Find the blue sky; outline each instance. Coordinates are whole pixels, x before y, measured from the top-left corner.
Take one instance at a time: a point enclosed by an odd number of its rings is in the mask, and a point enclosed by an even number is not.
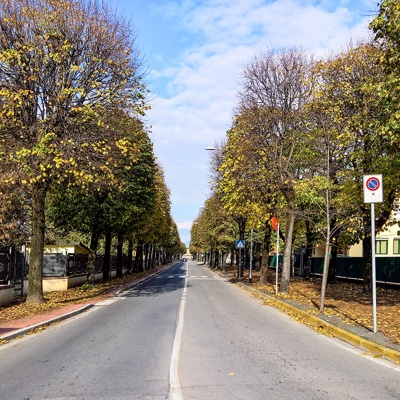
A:
[[[350,40],[356,41],[368,35],[367,24],[377,7],[378,0],[175,0],[110,0],[112,5],[135,26],[138,42],[148,69],[148,86],[152,94],[151,104],[152,108],[145,118],[151,129],[156,156],[165,173],[166,182],[171,192],[171,203],[172,215],[178,227],[182,241],[189,245],[190,237],[190,227],[210,193],[209,168],[210,154],[204,149],[224,140],[226,131],[230,128],[242,69],[254,56],[270,48],[301,46],[312,54],[320,56],[339,50],[347,45]]]

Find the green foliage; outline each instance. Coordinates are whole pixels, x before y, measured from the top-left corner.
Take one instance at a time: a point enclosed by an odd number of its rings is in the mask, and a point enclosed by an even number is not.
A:
[[[86,282],[87,283],[82,284],[80,288],[81,290],[86,291],[91,289],[95,287],[95,285],[91,284],[90,284]]]
[[[85,186],[94,182],[113,181],[112,165],[109,161],[114,146],[120,147],[125,138],[119,136],[110,124],[110,119],[117,110],[145,109],[143,102],[144,87],[138,74],[138,63],[128,28],[124,21],[115,17],[105,6],[95,6],[91,2],[81,1],[77,2],[42,0],[31,2],[24,0],[12,1],[2,0],[0,11],[0,75],[2,104],[0,110],[0,159],[5,182],[17,182],[24,185],[62,183],[67,177]]]
[[[31,235],[30,218],[30,200],[20,186],[8,184],[0,183],[0,246],[9,245],[19,247],[27,242]]]
[[[130,25],[104,2],[88,0],[0,0],[0,192],[4,201],[0,207],[0,243],[22,243],[31,236],[31,256],[28,299],[33,303],[43,302],[42,283],[42,259],[45,230],[49,241],[63,235],[85,237],[91,236],[95,244],[101,233],[109,232],[138,241],[159,244],[178,254],[182,248],[177,228],[170,215],[169,193],[160,169],[156,164],[152,145],[147,131],[140,119],[148,108],[146,101],[147,90],[143,80],[140,53]],[[46,216],[51,226],[46,226]]]
[[[294,242],[303,245],[305,233],[309,243],[333,243],[345,247],[360,241],[368,231],[369,223],[367,209],[363,202],[362,178],[365,174],[382,173],[384,182],[384,202],[376,206],[378,231],[388,223],[394,200],[399,194],[400,163],[393,122],[399,109],[397,89],[395,85],[398,73],[393,64],[400,58],[387,60],[388,54],[397,55],[399,41],[393,32],[398,32],[398,27],[391,26],[391,40],[385,39],[381,31],[382,47],[373,42],[360,43],[326,59],[308,64],[296,86],[302,94],[289,108],[289,99],[273,98],[278,93],[288,93],[289,89],[284,73],[273,69],[278,64],[286,65],[296,55],[292,53],[279,55],[269,53],[252,61],[243,71],[244,81],[237,114],[229,131],[219,167],[217,191],[225,212],[232,217],[246,217],[255,227],[277,213],[282,227],[289,226],[287,217],[296,215]],[[214,197],[213,193],[191,231],[193,246],[200,249],[211,244],[215,226],[206,224],[209,204]],[[399,2],[388,1],[383,3],[387,8],[383,23],[398,24]],[[388,46],[393,46],[387,53]]]
[[[221,199],[218,193],[214,193],[213,196],[206,201],[205,206],[201,213],[194,223],[191,230],[191,237],[190,250],[192,253],[205,252],[211,248],[221,251],[226,251],[232,248],[238,236],[237,233],[237,225],[234,219],[225,210],[221,202]]]
[[[385,0],[380,3],[379,13],[369,25],[375,34],[375,39],[380,45],[382,51],[376,58],[376,62],[381,70],[380,81],[374,85],[374,89],[384,113],[383,123],[378,132],[382,136],[386,139],[398,145],[400,141],[400,77],[398,72],[400,67],[400,3],[396,0]]]

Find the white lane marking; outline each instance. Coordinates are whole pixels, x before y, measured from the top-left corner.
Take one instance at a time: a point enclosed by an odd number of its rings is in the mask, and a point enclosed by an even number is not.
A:
[[[386,359],[380,358],[375,357],[374,354],[370,353],[363,349],[358,348],[350,343],[345,342],[338,338],[325,337],[328,341],[341,348],[352,353],[363,357],[363,358],[391,369],[397,371],[395,372],[400,372],[400,367],[392,361]]]
[[[184,315],[186,299],[187,289],[187,276],[186,274],[185,284],[183,290],[178,319],[177,327],[175,335],[171,358],[170,367],[170,393],[169,400],[183,400],[179,380],[179,359],[183,329],[184,321]]]
[[[195,275],[191,276],[183,275],[172,275],[168,276],[164,275],[160,275],[160,276],[155,277],[155,279],[166,279],[164,278],[170,279],[178,277],[178,278],[183,279],[188,278],[207,279],[217,279],[220,277],[216,276],[199,276]]]

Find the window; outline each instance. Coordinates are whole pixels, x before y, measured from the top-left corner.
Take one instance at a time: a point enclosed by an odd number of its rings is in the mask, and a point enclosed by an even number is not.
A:
[[[400,201],[398,200],[397,199],[394,203],[393,208],[393,215],[395,220],[400,220]]]
[[[376,254],[388,254],[388,240],[377,240],[376,243]]]
[[[400,254],[400,239],[394,239],[393,244],[393,254]]]

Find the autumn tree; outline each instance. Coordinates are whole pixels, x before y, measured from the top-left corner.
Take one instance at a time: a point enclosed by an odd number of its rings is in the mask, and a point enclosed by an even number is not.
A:
[[[156,246],[159,251],[166,248],[170,252],[180,239],[174,236],[178,231],[170,227],[175,224],[171,215],[170,196],[170,192],[165,181],[164,172],[160,165],[155,165],[153,194],[152,207],[146,207],[142,213],[136,215],[137,219],[132,227],[132,238],[137,245],[135,268],[141,270],[143,263],[144,252],[146,244],[153,244],[153,250]]]
[[[264,226],[264,241],[261,274],[260,279],[261,284],[265,284],[270,247],[271,228],[269,221],[276,205],[277,190],[268,164],[265,160],[267,152],[264,146],[260,146],[258,124],[258,120],[251,111],[239,108],[232,127],[227,133],[227,143],[225,147],[223,161],[219,168],[221,178],[217,189],[221,196],[222,203],[227,212],[237,221],[240,229],[243,220],[250,230]],[[239,239],[244,239],[245,225],[239,231]]]
[[[194,222],[191,229],[191,235],[190,250],[192,253],[209,255],[206,260],[211,267],[218,267],[218,254],[222,255],[221,269],[224,270],[226,263],[226,258],[228,253],[232,248],[235,242],[237,229],[237,225],[232,217],[225,212],[220,197],[214,189],[205,203],[204,207]]]
[[[317,67],[316,76],[319,82],[316,95],[320,110],[329,124],[332,153],[337,155],[332,163],[335,172],[330,178],[340,186],[334,197],[336,224],[342,225],[341,232],[349,238],[349,232],[353,231],[353,243],[363,239],[364,276],[364,290],[370,290],[372,275],[371,224],[369,207],[363,203],[363,174],[382,173],[385,184],[384,202],[377,205],[376,233],[380,232],[388,221],[398,192],[399,163],[396,150],[385,136],[379,134],[383,116],[385,112],[380,104],[375,88],[381,77],[381,70],[374,61],[382,53],[371,41],[353,46]],[[355,229],[355,220],[359,221],[358,229]]]
[[[88,266],[88,281],[92,282],[94,278],[94,260],[97,250],[100,236],[110,231],[115,235],[119,235],[118,250],[117,275],[122,276],[122,245],[125,239],[130,240],[134,231],[140,229],[144,213],[152,213],[155,199],[155,180],[156,168],[152,144],[142,123],[135,118],[125,117],[120,116],[118,121],[114,121],[114,127],[124,131],[126,136],[124,148],[113,168],[113,175],[122,183],[114,188],[105,186],[98,190],[85,190],[79,187],[71,186],[61,191],[56,187],[52,188],[46,204],[47,208],[47,216],[52,227],[62,234],[66,235],[71,231],[80,232],[91,237],[90,244],[91,254]],[[109,164],[116,162],[110,158]],[[107,280],[108,271],[104,273]]]
[[[379,11],[377,16],[371,21],[370,26],[375,35],[375,40],[381,50],[375,59],[375,61],[381,72],[379,81],[374,83],[375,95],[379,101],[382,108],[382,125],[377,133],[384,138],[398,146],[400,142],[400,77],[398,72],[400,67],[400,3],[396,0],[384,0],[379,3]]]
[[[109,123],[110,117],[121,110],[137,113],[143,112],[145,91],[140,74],[141,61],[130,26],[104,3],[88,0],[0,0],[0,150],[1,180],[7,183],[23,185],[31,200],[32,236],[30,261],[28,303],[43,303],[42,286],[42,265],[45,223],[45,200],[49,189],[73,177],[74,183],[86,187],[90,184],[102,182],[116,185],[109,159],[124,149],[125,133],[113,129]]]
[[[0,207],[0,247],[5,246],[5,245],[19,247],[26,243],[31,235],[30,216],[30,202],[28,197],[21,187],[15,184],[8,184],[4,183],[0,183],[0,196],[1,200]]]
[[[302,137],[308,126],[304,122],[304,106],[309,99],[310,89],[307,80],[312,63],[309,57],[300,48],[293,48],[281,51],[271,50],[254,58],[244,69],[241,88],[239,94],[241,108],[257,122],[258,129],[252,132],[258,132],[255,136],[260,148],[264,149],[264,159],[272,180],[286,201],[286,225],[284,255],[280,291],[287,292],[289,287],[292,245],[296,206],[296,195],[294,183],[299,177],[301,170],[300,166],[302,162]]]

